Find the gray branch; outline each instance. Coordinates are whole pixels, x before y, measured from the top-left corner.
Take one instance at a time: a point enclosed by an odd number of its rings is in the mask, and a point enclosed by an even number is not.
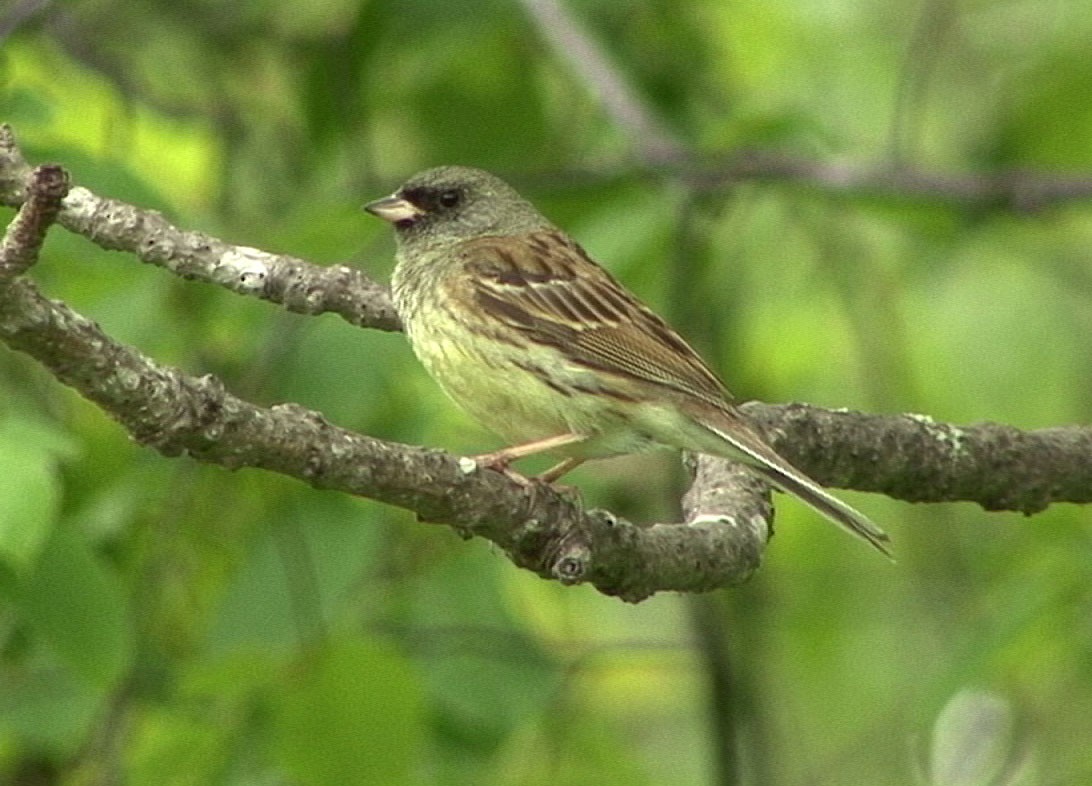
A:
[[[927,171],[904,165],[870,165],[857,162],[824,162],[781,153],[761,151],[743,151],[731,156],[690,168],[688,176],[695,185],[710,189],[722,189],[735,182],[755,181],[796,183],[822,191],[865,197],[881,196],[898,200],[948,204],[961,207],[991,208],[1019,213],[1034,213],[1052,205],[1092,198],[1092,173],[1073,175],[1050,175],[1028,170],[1003,170],[991,173],[955,173]]]
[[[319,414],[294,404],[260,407],[230,395],[214,377],[194,377],[161,365],[110,338],[95,324],[61,303],[44,298],[28,278],[0,279],[0,340],[30,355],[117,420],[139,442],[169,456],[185,455],[232,469],[256,467],[289,475],[320,489],[336,490],[411,509],[421,521],[444,523],[463,533],[487,538],[504,550],[516,565],[567,583],[588,582],[607,594],[635,602],[661,590],[700,591],[740,582],[753,572],[764,543],[764,528],[736,533],[711,521],[696,521],[694,528],[678,525],[640,526],[599,510],[584,510],[577,499],[544,486],[523,487],[495,471],[468,470],[465,462],[447,453],[378,440],[334,426]],[[743,566],[734,557],[743,550],[755,561]],[[741,537],[752,542],[735,544]]]
[[[352,324],[384,330],[400,330],[400,321],[386,289],[356,269],[341,265],[323,268],[292,256],[275,254],[249,247],[229,244],[203,233],[183,230],[171,225],[159,212],[141,209],[113,199],[101,197],[82,187],[71,188],[57,215],[57,222],[72,232],[83,235],[104,249],[130,252],[143,261],[164,268],[181,277],[219,285],[240,294],[252,296],[280,304],[288,310],[305,314],[336,313]],[[0,204],[17,207],[24,202],[25,182],[32,169],[17,147],[11,127],[0,124]]]
[[[526,488],[495,472],[483,471],[447,453],[378,440],[333,426],[319,414],[293,404],[262,408],[231,395],[212,377],[194,377],[160,364],[107,336],[93,321],[42,295],[25,273],[36,260],[46,231],[54,220],[109,247],[127,249],[178,274],[202,279],[312,313],[333,309],[358,325],[396,329],[399,323],[381,286],[349,271],[332,275],[305,262],[229,245],[209,236],[179,231],[155,214],[68,187],[67,175],[58,166],[28,167],[19,154],[8,128],[0,129],[0,194],[5,203],[22,205],[0,244],[0,341],[30,355],[117,420],[137,441],[170,456],[182,455],[231,468],[257,467],[295,477],[315,487],[364,496],[412,510],[423,521],[442,522],[465,534],[483,536],[501,547],[517,565],[566,583],[588,582],[605,593],[635,602],[661,590],[702,591],[744,582],[758,567],[771,530],[769,500],[764,486],[740,466],[703,456],[692,461],[693,483],[683,501],[684,523],[635,524],[600,510],[584,510],[577,499],[540,484]],[[915,502],[973,500],[988,509],[1036,512],[1056,502],[1092,503],[1092,427],[1063,427],[1024,432],[1000,424],[948,425],[917,415],[879,416],[800,405],[773,406],[751,403],[744,410],[780,452],[825,485],[872,491]],[[248,280],[247,269],[263,278],[259,287]],[[14,182],[14,169],[24,173],[24,181]],[[252,269],[238,258],[259,260]]]
[[[876,415],[844,410],[830,410],[799,403],[773,406],[752,402],[743,406],[750,419],[763,430],[768,440],[784,455],[824,485],[881,493],[893,498],[913,502],[973,501],[987,510],[1007,510],[1033,514],[1057,502],[1092,503],[1092,427],[1072,425],[1024,431],[1006,425],[986,422],[962,426],[938,422],[923,414]]]

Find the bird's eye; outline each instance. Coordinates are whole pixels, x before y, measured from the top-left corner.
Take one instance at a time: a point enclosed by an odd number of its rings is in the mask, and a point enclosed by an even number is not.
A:
[[[441,192],[439,196],[439,203],[442,207],[449,208],[453,207],[461,201],[461,195],[459,191],[453,189]]]

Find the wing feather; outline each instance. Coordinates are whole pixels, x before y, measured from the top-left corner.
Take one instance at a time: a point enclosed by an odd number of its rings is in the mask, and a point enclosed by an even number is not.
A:
[[[661,319],[590,258],[579,245],[556,231],[539,231],[516,237],[488,237],[465,243],[459,252],[470,276],[460,277],[458,285],[470,287],[469,294],[484,313],[518,330],[530,340],[563,348],[571,361],[608,373],[652,383],[717,404],[732,399],[725,386],[690,346]]]

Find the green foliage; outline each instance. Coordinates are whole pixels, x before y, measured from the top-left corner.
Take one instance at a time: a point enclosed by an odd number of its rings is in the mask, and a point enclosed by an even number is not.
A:
[[[0,419],[0,562],[15,573],[24,575],[32,570],[39,552],[49,536],[59,510],[61,489],[57,473],[58,460],[74,453],[73,443],[66,434],[51,424],[14,412]]]
[[[414,776],[424,735],[420,686],[405,658],[391,651],[357,641],[343,642],[331,641],[315,652],[307,653],[288,675],[273,711],[273,726],[281,758],[288,772],[304,784],[358,783],[393,786],[418,782]]]
[[[127,603],[116,576],[108,572],[81,536],[58,529],[44,548],[35,571],[28,578],[18,592],[18,604],[21,614],[64,663],[88,683],[97,687],[108,687],[121,676],[131,657],[133,644]]]
[[[734,691],[728,707],[715,703],[684,599],[664,597],[635,608],[515,570],[502,555],[397,511],[258,472],[232,472],[150,452],[23,357],[0,350],[0,782],[191,784],[670,784],[733,782],[717,770],[726,753],[709,717],[731,715],[742,783],[988,784],[1087,783],[1092,771],[1092,708],[1088,511],[1062,505],[1031,518],[957,505],[916,507],[858,493],[846,495],[893,533],[899,565],[881,564],[788,500],[778,499],[777,532],[757,579],[720,597]],[[10,34],[0,52],[0,111],[32,161],[58,160],[92,191],[162,211],[181,226],[323,263],[355,263],[382,281],[392,265],[389,230],[358,210],[418,168],[444,162],[485,166],[505,175],[698,344],[740,396],[886,411],[920,411],[946,422],[994,420],[1032,429],[1091,419],[1092,227],[1086,202],[1020,213],[1003,206],[749,178],[695,194],[684,182],[635,164],[632,141],[516,3],[500,0],[126,3],[49,3]],[[653,114],[686,145],[714,157],[750,148],[845,167],[892,163],[954,175],[1027,168],[1076,176],[1089,167],[1092,14],[1083,2],[921,3],[773,0],[617,3],[606,0],[561,0],[595,37]],[[167,274],[55,228],[32,278],[44,289],[159,361],[222,378],[230,390],[260,403],[295,401],[370,435],[470,453],[495,447],[495,439],[454,411],[414,362],[400,336],[359,330],[330,315],[311,319]],[[647,521],[674,515],[670,472],[660,457],[632,457],[585,468],[572,476],[589,501]]]

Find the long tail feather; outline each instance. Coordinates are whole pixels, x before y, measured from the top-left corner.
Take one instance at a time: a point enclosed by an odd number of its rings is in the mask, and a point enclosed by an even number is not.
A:
[[[862,538],[886,556],[892,559],[892,554],[888,545],[890,537],[862,513],[832,495],[809,478],[795,471],[791,474],[781,467],[766,465],[749,465],[776,487],[795,496],[831,521],[837,524],[852,534]]]
[[[700,422],[704,427],[729,444],[734,451],[724,451],[727,458],[741,459],[776,487],[795,496],[832,522],[867,542],[886,556],[892,558],[888,535],[863,514],[826,491],[822,486],[786,461],[770,447],[745,423],[734,413],[718,412],[717,423],[703,417]]]

